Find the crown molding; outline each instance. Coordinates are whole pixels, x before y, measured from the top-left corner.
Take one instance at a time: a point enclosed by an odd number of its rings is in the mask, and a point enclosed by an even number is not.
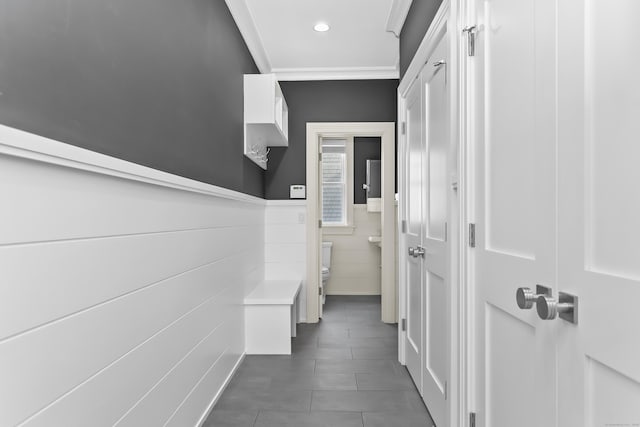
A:
[[[235,22],[260,72],[264,74],[271,73],[271,65],[259,35],[253,18],[245,0],[225,0]]]
[[[294,81],[317,80],[357,80],[380,79],[399,79],[399,70],[397,65],[392,66],[378,67],[357,67],[335,68],[328,67],[326,68],[287,68],[273,69],[272,72],[276,74],[276,78],[280,81]]]
[[[263,45],[252,15],[245,0],[225,0],[233,18],[261,74],[275,73],[279,81],[330,80],[356,80],[379,79],[399,79],[399,65],[378,67],[357,67],[295,68],[273,68]],[[387,30],[393,32],[398,35],[410,6],[412,0],[394,0],[387,24]],[[399,25],[397,31],[389,30],[393,18],[394,25]]]
[[[413,0],[393,0],[392,6],[390,10],[389,15],[386,26],[386,30],[393,33],[397,37],[399,37],[403,26]]]

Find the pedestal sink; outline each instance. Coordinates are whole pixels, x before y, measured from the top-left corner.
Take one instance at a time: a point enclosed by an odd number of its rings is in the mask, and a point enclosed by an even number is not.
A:
[[[377,244],[378,247],[381,247],[382,237],[380,236],[369,236],[368,239],[369,242],[375,244]]]

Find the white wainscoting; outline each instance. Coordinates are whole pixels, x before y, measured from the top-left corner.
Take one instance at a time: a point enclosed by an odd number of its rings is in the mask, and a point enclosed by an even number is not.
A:
[[[264,276],[264,200],[186,179],[2,126],[0,130],[0,273],[0,426],[194,426],[200,424],[244,354],[243,298]]]
[[[265,280],[291,279],[296,280],[304,280],[306,274],[306,200],[271,200],[266,203],[265,214]],[[306,296],[306,286],[304,281],[299,295],[300,307],[300,321],[305,323],[307,319]]]
[[[323,229],[323,241],[333,242],[332,251],[331,274],[327,284],[326,295],[381,295],[381,248],[376,244],[368,242],[368,236],[381,236],[381,212],[367,212],[366,205],[354,205],[353,234],[330,234],[330,229]]]

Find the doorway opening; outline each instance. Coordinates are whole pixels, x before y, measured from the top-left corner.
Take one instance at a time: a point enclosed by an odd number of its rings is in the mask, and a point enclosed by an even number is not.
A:
[[[368,137],[348,136],[346,137],[323,137],[320,142],[322,151],[319,170],[321,230],[322,246],[321,250],[322,276],[321,288],[322,302],[326,302],[326,295],[338,295],[377,296],[381,295],[381,160],[381,137]]]
[[[350,240],[347,236],[357,233],[366,233],[366,244],[372,246],[364,249],[360,255],[378,255],[375,251],[379,251],[379,292],[381,296],[381,320],[386,323],[397,323],[395,238],[396,218],[395,195],[395,123],[307,123],[307,130],[307,293],[307,322],[317,322],[322,316],[322,303],[326,292],[338,295],[370,295],[378,292],[366,278],[348,283],[344,274],[336,276],[328,289],[322,289],[322,270],[323,240],[331,245],[336,252],[349,250]],[[380,197],[373,197],[370,204],[354,205],[354,141],[365,143],[380,143]],[[345,259],[341,257],[339,264],[344,264],[343,268],[336,264],[333,272],[344,271]],[[324,192],[325,209],[323,211],[323,185],[328,190]],[[374,225],[376,215],[379,211],[379,221]],[[370,162],[370,168],[375,169],[376,165]],[[332,263],[338,260],[333,254]],[[322,160],[325,160],[324,174]],[[362,227],[355,227],[356,222]]]

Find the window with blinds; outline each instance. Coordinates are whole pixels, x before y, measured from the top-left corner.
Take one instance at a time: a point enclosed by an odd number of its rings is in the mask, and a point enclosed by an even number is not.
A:
[[[323,138],[322,143],[322,218],[323,226],[338,226],[347,225],[347,174],[346,143],[346,139]]]

